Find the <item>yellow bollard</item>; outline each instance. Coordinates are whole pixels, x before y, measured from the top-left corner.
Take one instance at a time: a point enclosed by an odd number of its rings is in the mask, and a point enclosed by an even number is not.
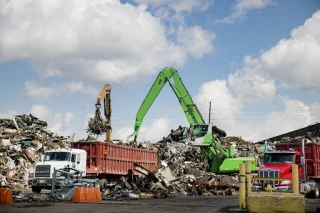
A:
[[[240,176],[239,191],[239,208],[241,209],[245,209],[246,207],[246,201],[245,196],[246,198],[246,192],[244,191],[246,191],[245,187],[246,189],[245,180],[245,163],[241,163],[243,164],[240,164],[240,169],[239,167],[240,172]]]
[[[246,186],[246,197],[251,191],[251,163],[250,161],[246,161],[245,164],[245,170]]]
[[[298,170],[298,166],[297,164],[293,164],[292,167],[292,180],[293,194],[299,194],[299,181]]]

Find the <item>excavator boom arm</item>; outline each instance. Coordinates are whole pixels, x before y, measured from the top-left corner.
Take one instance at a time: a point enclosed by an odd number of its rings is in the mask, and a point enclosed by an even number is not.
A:
[[[165,68],[160,72],[150,90],[139,109],[136,115],[136,119],[134,127],[134,134],[135,136],[134,141],[136,141],[137,136],[139,132],[144,117],[163,87],[169,81],[170,86],[173,90],[175,94],[178,99],[180,104],[183,109],[190,124],[199,123],[205,123],[200,112],[196,106],[193,102],[191,97],[185,87],[177,71],[173,68]],[[174,84],[169,80],[173,76]]]

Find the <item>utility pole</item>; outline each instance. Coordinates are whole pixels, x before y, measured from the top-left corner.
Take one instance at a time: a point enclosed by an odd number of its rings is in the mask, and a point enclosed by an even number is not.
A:
[[[209,120],[208,124],[212,123],[211,122],[211,100],[209,103]]]

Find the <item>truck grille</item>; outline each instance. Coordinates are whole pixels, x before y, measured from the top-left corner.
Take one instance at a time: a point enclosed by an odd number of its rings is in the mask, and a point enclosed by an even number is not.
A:
[[[37,167],[36,165],[35,173],[35,177],[50,177],[50,167],[52,166],[48,165],[38,165]]]
[[[275,178],[279,178],[279,170],[260,170],[259,173],[259,177],[264,177]],[[270,184],[273,188],[274,186],[279,184],[279,183],[278,179],[277,181],[271,181],[267,180],[269,181],[260,181],[260,184],[265,187],[266,185],[267,187],[267,184]]]

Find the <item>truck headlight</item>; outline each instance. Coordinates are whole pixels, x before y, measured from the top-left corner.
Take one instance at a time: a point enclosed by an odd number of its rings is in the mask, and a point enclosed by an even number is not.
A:
[[[287,180],[283,181],[282,180],[281,185],[290,185],[291,183],[291,181]]]

